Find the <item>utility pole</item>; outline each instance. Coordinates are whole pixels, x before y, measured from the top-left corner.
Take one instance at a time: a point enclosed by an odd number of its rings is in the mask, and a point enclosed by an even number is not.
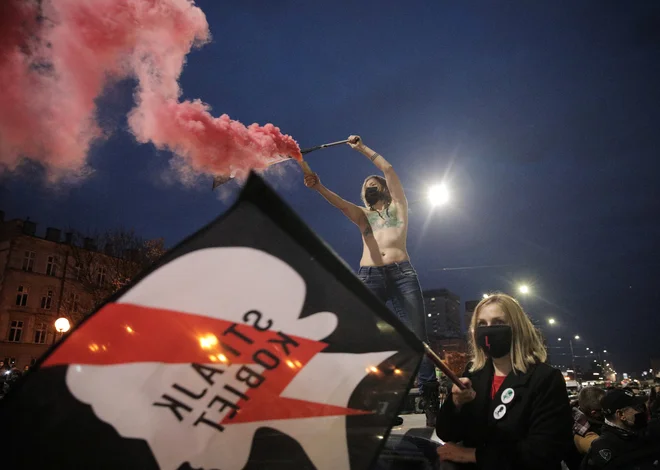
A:
[[[569,339],[569,343],[571,354],[572,363],[575,379],[577,382],[577,371],[576,367],[574,351],[573,346],[572,339]]]

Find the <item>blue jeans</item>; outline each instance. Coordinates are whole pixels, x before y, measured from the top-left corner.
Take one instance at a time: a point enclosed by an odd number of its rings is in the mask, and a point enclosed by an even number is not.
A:
[[[363,266],[359,269],[358,276],[373,293],[384,303],[391,304],[391,309],[406,326],[415,333],[420,340],[427,341],[424,303],[421,289],[416,272],[409,261],[374,267]],[[425,354],[418,373],[417,381],[421,392],[425,383],[437,382],[435,365]]]

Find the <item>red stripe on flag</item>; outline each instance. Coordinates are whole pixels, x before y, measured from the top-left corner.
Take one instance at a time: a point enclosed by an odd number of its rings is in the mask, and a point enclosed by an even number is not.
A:
[[[271,352],[283,360],[300,368],[316,354],[326,348],[328,344],[294,336],[289,337],[299,345],[287,348],[277,330],[260,331],[251,326],[194,314],[122,303],[112,303],[106,305],[70,335],[45,361],[43,366],[74,364],[89,365],[105,365],[146,362],[156,362],[176,364],[183,363],[252,364],[254,352],[264,349]],[[241,335],[253,342],[247,342]]]
[[[247,391],[248,400],[239,399],[237,404],[240,408],[232,418],[227,417],[222,421],[223,425],[248,422],[329,416],[370,414],[371,411],[358,410],[316,402],[280,397],[283,391],[298,373],[316,354],[326,348],[328,344],[271,330],[263,331],[246,324],[239,324],[199,315],[122,303],[112,303],[105,306],[70,335],[45,361],[43,366],[76,364],[97,366],[146,362],[178,363],[257,364],[255,357],[265,360],[269,357],[263,351],[269,351],[280,363],[271,370],[264,369],[260,374],[265,378],[262,384]]]

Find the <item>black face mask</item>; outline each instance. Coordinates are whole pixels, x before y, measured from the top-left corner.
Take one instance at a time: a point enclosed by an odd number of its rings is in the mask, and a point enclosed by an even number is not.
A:
[[[365,200],[369,206],[375,205],[378,201],[382,199],[382,192],[376,187],[369,187],[365,189]]]
[[[481,326],[477,327],[476,336],[477,345],[489,356],[493,358],[500,358],[510,353],[512,341],[512,328],[508,325],[495,325],[491,326]]]
[[[634,415],[634,420],[632,425],[633,429],[639,430],[645,428],[648,424],[648,416],[646,412],[639,412]]]

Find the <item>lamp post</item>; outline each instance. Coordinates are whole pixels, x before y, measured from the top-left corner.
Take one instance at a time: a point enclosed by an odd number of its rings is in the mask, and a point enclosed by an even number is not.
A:
[[[576,380],[577,380],[577,372],[575,360],[573,345],[573,340],[569,338],[569,343],[571,354],[572,364]],[[578,335],[574,338],[579,339]]]
[[[59,317],[54,323],[54,325],[56,332],[61,334],[66,332],[69,331],[71,325],[68,319],[64,317]],[[56,335],[54,335],[53,342],[55,345]]]

